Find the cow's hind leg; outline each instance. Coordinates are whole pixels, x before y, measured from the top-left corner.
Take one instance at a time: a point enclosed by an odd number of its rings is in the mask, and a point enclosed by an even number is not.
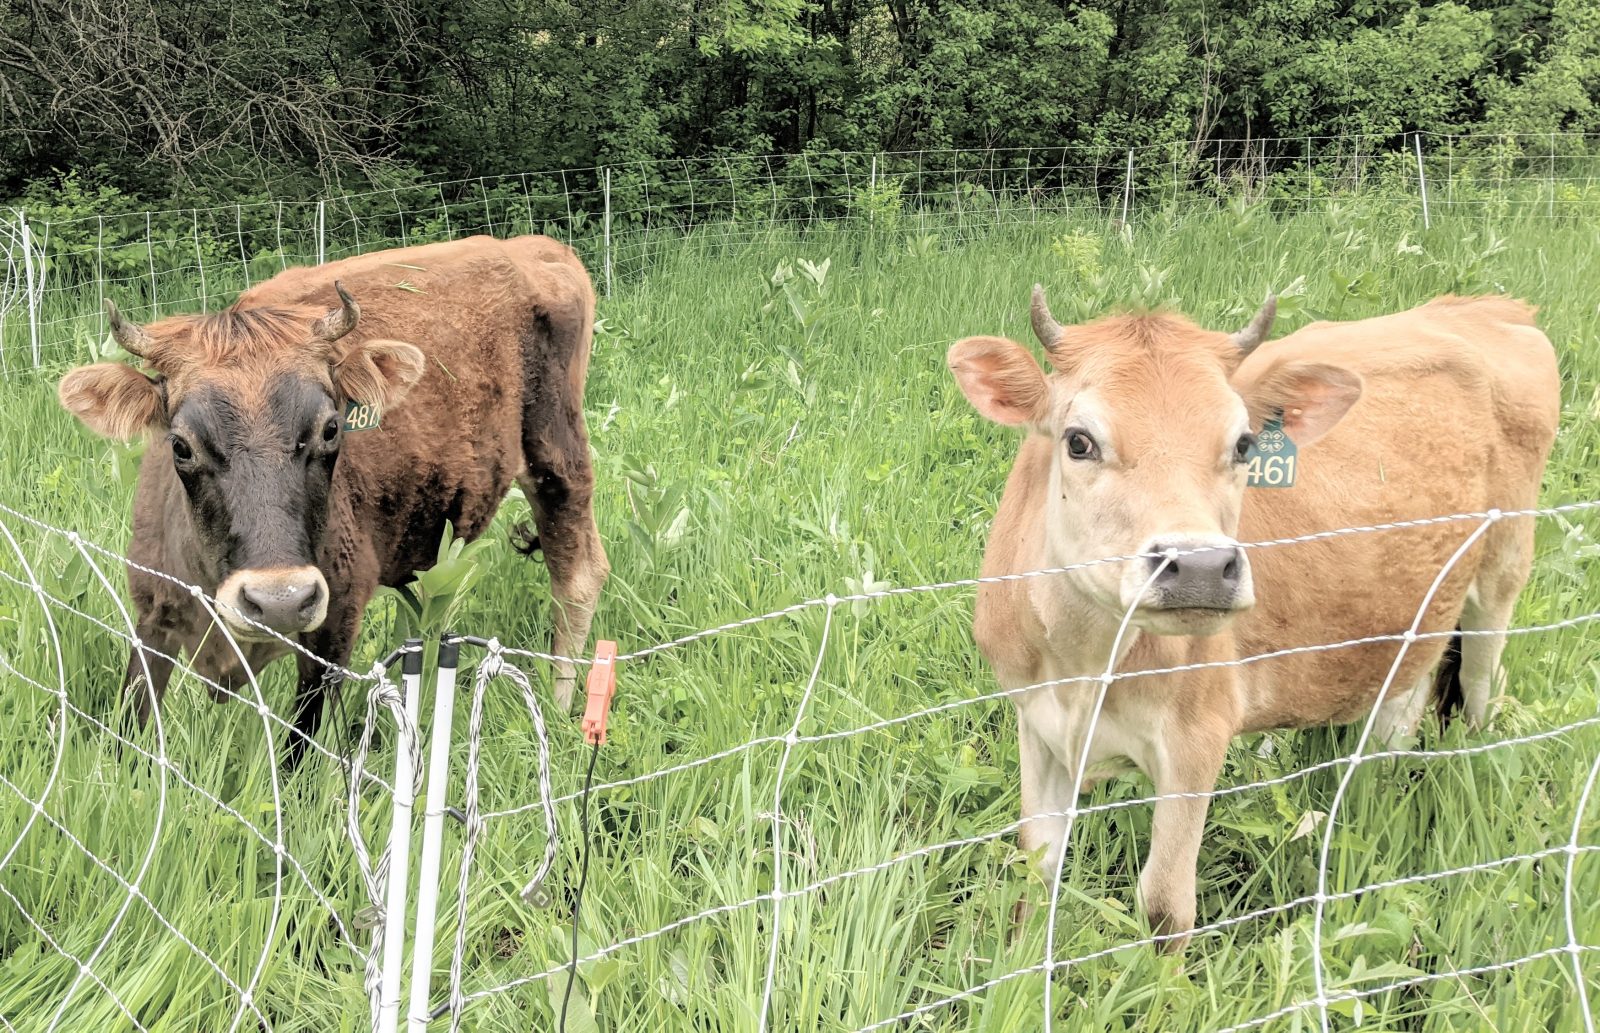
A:
[[[576,657],[584,650],[598,598],[609,573],[609,564],[592,513],[593,477],[586,448],[579,457],[546,455],[537,461],[530,457],[530,472],[519,480],[532,506],[538,535],[537,543],[550,574],[554,615],[553,653],[561,657]],[[564,660],[556,663],[555,702],[564,711],[570,709],[577,676],[574,665]]]
[[[1503,520],[1485,535],[1486,553],[1473,584],[1469,587],[1460,620],[1461,640],[1460,680],[1463,710],[1470,727],[1479,728],[1490,718],[1490,703],[1496,687],[1503,680],[1500,662],[1515,604],[1531,570],[1535,527],[1530,519]]]
[[[524,354],[531,367],[526,371],[527,393],[523,418],[523,445],[526,471],[517,478],[532,508],[537,531],[537,543],[550,574],[554,614],[553,652],[562,657],[576,657],[584,651],[598,598],[609,574],[609,563],[595,523],[592,502],[595,482],[582,408],[582,385],[591,330],[592,310],[576,304],[570,310],[552,313],[537,326]],[[561,660],[556,668],[555,701],[562,710],[570,710],[575,684],[575,665]]]

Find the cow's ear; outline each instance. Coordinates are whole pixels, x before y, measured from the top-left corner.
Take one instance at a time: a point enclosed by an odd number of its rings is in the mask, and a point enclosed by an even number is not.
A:
[[[332,366],[333,382],[346,400],[388,409],[399,403],[423,374],[425,365],[421,351],[413,345],[395,340],[376,339],[363,342],[342,352]]]
[[[101,363],[74,369],[63,378],[58,387],[58,395],[62,405],[86,426],[102,436],[128,442],[143,431],[163,429],[168,423],[164,383],[150,378],[132,367],[118,363]]]
[[[1339,422],[1360,397],[1363,383],[1355,373],[1339,367],[1318,363],[1284,362],[1268,370],[1242,392],[1250,415],[1251,425],[1259,429],[1263,422],[1281,412],[1283,428],[1288,437],[1298,445],[1308,444],[1323,436]]]
[[[971,337],[956,342],[948,352],[947,361],[963,393],[980,414],[993,421],[1007,426],[1038,426],[1047,416],[1048,386],[1043,372],[1034,356],[1016,342],[996,337]]]

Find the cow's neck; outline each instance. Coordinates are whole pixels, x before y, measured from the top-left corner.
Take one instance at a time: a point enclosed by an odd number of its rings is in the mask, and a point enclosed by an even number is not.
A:
[[[1055,677],[1099,676],[1113,666],[1112,649],[1118,644],[1118,660],[1125,656],[1141,633],[1131,625],[1118,643],[1119,617],[1091,600],[1079,586],[1074,573],[1041,575],[1028,581],[1028,597],[1032,611],[1043,633],[1042,649],[1047,655]],[[1076,561],[1053,558],[1044,546],[1041,534],[1030,570],[1070,566]]]

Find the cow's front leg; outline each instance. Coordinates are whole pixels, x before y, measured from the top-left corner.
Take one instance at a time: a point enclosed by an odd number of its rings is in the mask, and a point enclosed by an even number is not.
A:
[[[141,623],[138,630],[139,644],[130,648],[130,654],[123,681],[123,697],[125,706],[129,707],[124,720],[124,731],[128,732],[145,727],[154,711],[160,706],[171,678],[175,648],[156,628]]]
[[[1075,785],[1080,766],[1086,767],[1083,754],[1088,727],[1098,693],[1098,687],[1071,686],[1033,690],[1017,698],[1019,743],[1021,814],[1019,841],[1024,852],[1039,852],[1038,869],[1047,887],[1052,885],[1066,849],[1072,812],[1080,794],[1094,783],[1087,773],[1081,785]],[[1020,924],[1034,909],[1025,899],[1013,911],[1013,921]]]
[[[1153,782],[1158,799],[1154,806],[1150,849],[1139,883],[1139,899],[1154,933],[1171,938],[1161,941],[1163,951],[1182,951],[1196,920],[1196,883],[1198,856],[1211,792],[1222,766],[1230,736],[1225,728],[1165,721],[1139,762]]]
[[[1023,850],[1030,853],[1044,849],[1037,863],[1048,879],[1055,870],[1064,851],[1068,820],[1066,813],[1074,804],[1073,772],[1060,762],[1051,745],[1020,706],[1018,712],[1020,775],[1021,819],[1019,838]]]
[[[346,606],[336,612],[330,609],[327,620],[318,630],[302,637],[302,643],[314,656],[297,653],[298,682],[291,720],[291,727],[283,754],[282,767],[285,774],[291,773],[297,768],[309,746],[313,744],[322,721],[328,695],[338,699],[342,690],[343,676],[338,670],[347,665],[359,626],[362,606]]]

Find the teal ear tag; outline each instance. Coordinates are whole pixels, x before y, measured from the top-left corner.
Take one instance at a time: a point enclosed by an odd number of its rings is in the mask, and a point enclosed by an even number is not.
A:
[[[1264,423],[1247,455],[1247,487],[1286,488],[1294,486],[1297,470],[1297,447],[1284,431],[1281,412]]]
[[[368,403],[352,402],[348,403],[344,414],[343,430],[349,433],[379,428],[381,413],[378,406]]]

